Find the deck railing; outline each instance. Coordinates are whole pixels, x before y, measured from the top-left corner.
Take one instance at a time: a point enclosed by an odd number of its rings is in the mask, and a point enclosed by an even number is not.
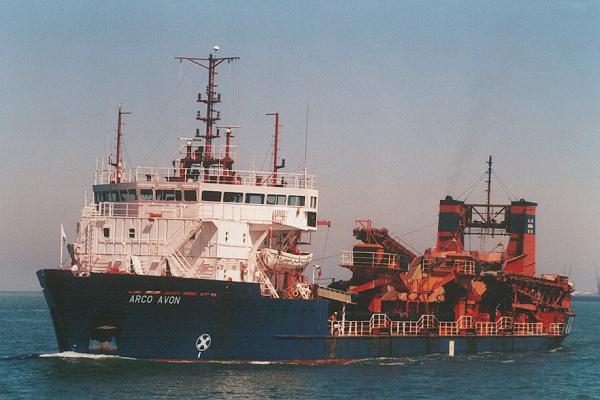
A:
[[[513,328],[513,319],[510,317],[500,317],[496,322],[496,331],[499,332],[504,332],[506,333],[510,332]]]
[[[454,270],[460,273],[467,275],[475,275],[475,262],[472,260],[455,260],[454,263]]]
[[[346,266],[378,267],[379,268],[389,268],[396,269],[400,267],[398,254],[358,251],[342,251],[341,256],[341,265]]]
[[[438,334],[441,336],[451,336],[458,335],[458,323],[456,322],[440,322],[438,326]]]
[[[200,168],[177,169],[166,167],[137,167],[139,168],[122,170],[119,181],[123,183],[138,182],[199,182],[257,186],[269,186],[293,188],[313,189],[317,186],[315,176],[295,173],[282,173],[278,172],[275,178],[272,172],[250,171],[237,170],[231,171],[220,169],[211,169],[207,172]],[[117,178],[115,169],[97,170],[94,176],[94,185],[115,183]]]
[[[543,335],[543,323],[514,323],[515,335]]]
[[[551,323],[550,326],[549,333],[555,335],[561,335],[564,333],[565,325],[564,323]]]
[[[83,211],[83,216],[88,217],[100,216],[107,217],[126,217],[167,218],[187,218],[194,217],[200,212],[190,204],[178,203],[166,204],[158,206],[151,204],[146,204],[122,202],[117,203],[113,202],[102,202],[98,203],[91,203],[84,206]]]
[[[459,317],[457,321],[459,331],[460,330],[464,330],[471,329],[475,327],[475,323],[472,316],[471,316],[464,315]]]
[[[393,336],[398,336],[417,335],[419,332],[418,325],[418,321],[391,321],[390,328],[390,334]]]
[[[440,321],[433,315],[423,315],[416,321],[393,321],[386,314],[381,313],[372,315],[370,320],[354,321],[350,320],[338,321],[329,321],[330,336],[362,336],[366,335],[377,336],[385,335],[400,336],[436,335],[441,336],[457,336],[474,334],[481,336],[504,336],[509,335],[522,336],[545,335],[564,335],[565,323],[551,323],[545,328],[543,323],[513,323],[512,317],[502,317],[494,322],[475,322],[471,316],[461,316],[455,321]]]
[[[496,330],[496,324],[493,322],[476,322],[476,334],[479,335],[483,336],[496,335],[497,331]]]

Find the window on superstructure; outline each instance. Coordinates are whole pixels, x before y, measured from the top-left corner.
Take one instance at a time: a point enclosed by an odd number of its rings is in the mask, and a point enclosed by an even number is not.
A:
[[[286,203],[286,196],[284,195],[273,195],[269,194],[271,195],[267,195],[267,199],[266,201],[268,205],[285,205]]]
[[[140,192],[140,199],[146,201],[152,201],[153,199],[153,193],[152,189],[141,189]]]
[[[181,190],[175,190],[175,201],[182,201],[182,194]]]
[[[103,230],[103,234],[104,238],[109,238],[110,236],[110,228],[108,227],[104,227]]]
[[[527,233],[530,234],[535,234],[535,223],[534,218],[529,217],[527,220]]]
[[[304,206],[305,204],[305,197],[303,196],[289,196],[288,199],[288,205],[291,206]]]
[[[307,225],[311,227],[316,227],[317,223],[317,213],[315,212],[306,212],[307,220]]]
[[[135,238],[135,228],[129,228],[129,238]]]
[[[220,202],[221,200],[222,193],[217,191],[202,191],[201,199],[202,201],[215,202]]]
[[[310,207],[313,208],[317,208],[317,197],[315,196],[311,196],[311,202]]]
[[[161,190],[155,190],[155,200],[160,201],[174,201],[175,199],[175,191],[172,189],[165,189]]]
[[[175,201],[175,190],[171,190],[173,189],[169,190],[163,190],[163,200],[168,201]]]
[[[247,192],[245,203],[252,204],[264,204],[264,194],[248,193]]]
[[[228,202],[241,203],[243,200],[243,193],[231,192],[225,192],[223,198],[223,202]]]
[[[193,202],[197,201],[197,194],[196,190],[184,190],[184,200],[187,201],[193,201]]]

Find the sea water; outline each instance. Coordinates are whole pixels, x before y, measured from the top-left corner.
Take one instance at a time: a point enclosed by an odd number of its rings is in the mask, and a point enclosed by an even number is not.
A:
[[[573,308],[577,314],[572,333],[558,350],[515,354],[484,354],[450,357],[446,355],[434,355],[408,358],[363,360],[345,365],[289,365],[277,363],[214,363],[206,364],[184,363],[164,363],[106,356],[84,356],[74,353],[58,353],[50,317],[42,293],[0,293],[0,399],[78,399],[83,398],[106,399],[180,399],[203,398],[242,399],[325,399],[329,398],[364,399],[600,399],[600,302],[575,302]]]

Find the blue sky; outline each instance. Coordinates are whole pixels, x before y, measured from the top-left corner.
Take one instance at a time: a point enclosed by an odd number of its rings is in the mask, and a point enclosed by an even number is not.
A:
[[[242,125],[238,138],[240,168],[262,165],[271,142],[272,120],[263,114],[276,111],[281,112],[283,154],[291,171],[303,164],[306,105],[309,109],[308,166],[319,178],[321,217],[333,221],[324,255],[331,255],[352,245],[351,229],[355,219],[369,218],[399,234],[425,228],[404,238],[421,251],[433,245],[438,200],[448,194],[459,195],[482,174],[488,154],[493,154],[496,172],[516,196],[538,202],[538,272],[562,272],[569,264],[578,290],[593,290],[597,262],[599,183],[600,111],[600,2],[377,1],[373,2],[227,2],[2,2],[0,29],[0,154],[5,170],[0,176],[0,252],[3,256],[0,290],[37,289],[34,270],[57,264],[59,224],[64,222],[72,239],[85,189],[89,192],[96,157],[106,151],[108,137],[114,132],[116,107],[120,102],[133,113],[126,122],[126,150],[131,164],[168,165],[176,154],[176,137],[190,135],[196,129],[194,96],[205,87],[204,71],[174,61],[175,55],[204,56],[218,43],[222,55],[241,56],[240,64],[223,68],[219,80],[225,103],[222,108],[223,121]],[[332,257],[324,263],[325,276],[344,276]],[[323,253],[323,232],[313,238],[317,257]],[[492,188],[496,202],[508,201],[498,186]],[[469,200],[483,200],[483,187],[478,187]]]

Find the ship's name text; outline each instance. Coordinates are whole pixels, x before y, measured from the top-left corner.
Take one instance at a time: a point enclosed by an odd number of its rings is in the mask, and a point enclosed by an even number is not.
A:
[[[142,295],[138,294],[136,295],[132,295],[128,303],[143,304],[153,304],[151,303],[160,304],[176,305],[180,304],[181,296],[169,295],[160,295],[156,296],[152,295]],[[155,297],[159,298],[155,301]]]

